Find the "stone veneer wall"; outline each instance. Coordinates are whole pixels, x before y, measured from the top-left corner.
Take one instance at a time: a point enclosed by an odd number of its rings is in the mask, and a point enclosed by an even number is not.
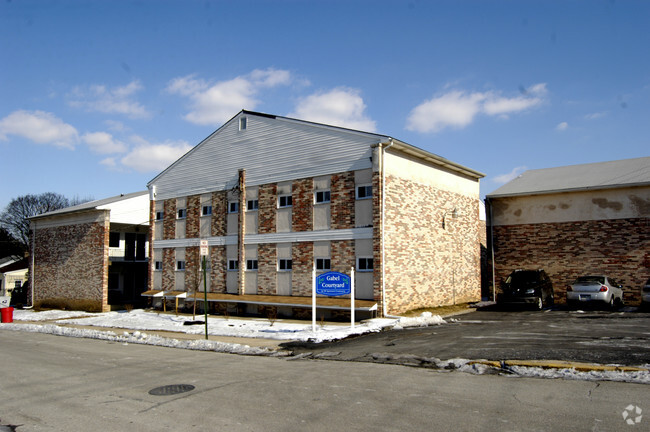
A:
[[[576,277],[586,274],[603,274],[608,275],[623,284],[625,291],[625,301],[635,302],[639,300],[641,286],[650,276],[650,218],[645,218],[607,220],[498,226],[494,227],[495,270],[497,289],[512,270],[524,268],[543,268],[547,273],[553,282],[556,302],[566,302],[566,288]]]
[[[313,228],[313,205],[314,201],[313,194],[313,179],[310,178],[293,181],[292,202],[293,200],[292,217],[292,231],[311,231]]]
[[[478,197],[466,196],[392,176],[386,176],[385,238],[386,244],[386,295],[388,314],[401,313],[413,308],[433,307],[480,300],[480,276],[479,209]],[[443,217],[455,208],[461,215],[455,219],[448,214],[443,228]]]
[[[185,238],[200,238],[200,222],[201,204],[199,195],[194,195],[187,198],[186,211],[186,229]]]
[[[273,295],[277,294],[277,248],[275,243],[258,244],[258,271],[257,275],[258,281],[258,293],[262,295]]]
[[[226,246],[214,246],[210,248],[210,275],[209,273],[210,281],[209,292],[222,293],[226,293],[226,271],[227,266],[226,251]]]
[[[335,174],[331,176],[330,192],[331,202],[330,208],[331,216],[331,229],[343,229],[354,228],[355,224],[355,181],[354,172],[342,172],[344,173]]]
[[[292,295],[299,296],[312,296],[312,280],[313,258],[313,243],[309,242],[299,242],[292,245]]]
[[[277,198],[277,184],[273,183],[274,184],[260,185],[258,192],[258,234],[268,234],[276,232]]]
[[[227,229],[227,220],[226,216],[227,212],[227,191],[212,192],[212,199],[213,215],[211,219],[211,232],[212,236],[225,236]]]
[[[105,211],[105,216],[96,222],[36,229],[34,259],[35,263],[34,276],[35,287],[34,302],[36,307],[50,300],[67,301],[66,307],[108,311],[108,265],[109,213]]]

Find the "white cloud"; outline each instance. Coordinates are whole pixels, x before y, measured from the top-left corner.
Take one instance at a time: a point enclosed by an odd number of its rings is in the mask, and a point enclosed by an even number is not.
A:
[[[120,160],[122,164],[139,172],[159,172],[166,168],[172,163],[189,151],[193,147],[184,141],[167,141],[160,143],[151,143],[139,137],[133,137],[132,140],[136,141],[138,145]]]
[[[514,179],[520,175],[523,172],[527,170],[527,166],[520,166],[513,168],[513,169],[510,173],[499,175],[494,178],[493,181],[498,184],[504,184]]]
[[[481,114],[506,118],[510,114],[521,112],[545,103],[547,90],[545,83],[540,83],[523,90],[522,95],[514,97],[504,97],[498,92],[490,92],[482,93],[478,92],[470,93],[464,91],[454,90],[425,101],[413,109],[409,115],[406,126],[408,130],[425,133],[437,132],[447,127],[456,128],[464,128],[473,122],[477,115]]]
[[[459,91],[452,91],[439,97],[428,100],[424,102],[412,110],[407,120],[407,129],[413,131],[426,133],[431,132],[436,132],[446,127],[462,128],[471,123],[481,108],[481,103],[485,100],[486,95],[482,93],[477,93],[469,94]]]
[[[585,119],[590,120],[595,120],[606,116],[607,114],[607,112],[594,112],[596,113],[592,113],[585,115]]]
[[[144,88],[138,80],[135,80],[125,86],[121,86],[110,88],[103,85],[95,85],[83,87],[75,87],[72,92],[68,95],[70,105],[90,111],[114,114],[123,114],[130,118],[146,118],[150,117],[150,113],[138,102],[133,99],[135,94]]]
[[[563,131],[567,129],[568,129],[569,126],[567,122],[562,122],[558,124],[555,129],[558,131]]]
[[[291,74],[287,71],[270,68],[263,70],[255,70],[248,74],[230,80],[213,83],[197,78],[193,75],[172,79],[166,89],[169,93],[176,94],[189,98],[190,102],[190,111],[183,118],[192,123],[202,125],[218,125],[228,120],[241,109],[254,109],[260,103],[256,98],[262,89],[291,84]]]
[[[86,133],[81,137],[82,141],[86,143],[91,150],[97,153],[103,154],[122,153],[127,150],[126,144],[114,138],[111,134],[104,132],[96,132],[92,133]]]
[[[366,106],[358,90],[340,87],[326,92],[322,92],[313,94],[299,101],[294,112],[289,114],[289,116],[311,121],[348,128],[372,132],[376,131],[376,123],[368,117],[365,113]]]
[[[18,110],[10,114],[6,117],[0,120],[0,140],[8,140],[7,135],[13,135],[23,137],[39,144],[46,144],[64,148],[73,149],[78,139],[78,131],[72,126],[65,123],[60,119],[51,113],[40,111],[32,111]]]

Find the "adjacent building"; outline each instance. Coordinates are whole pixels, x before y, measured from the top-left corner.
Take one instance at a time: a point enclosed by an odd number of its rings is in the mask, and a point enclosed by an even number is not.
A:
[[[312,272],[336,271],[349,274],[355,268],[356,298],[371,304],[382,314],[395,314],[413,309],[480,300],[480,260],[479,181],[483,174],[393,138],[382,135],[243,110],[150,182],[150,289],[147,295],[185,297],[203,291],[199,249],[201,239],[208,243],[206,286],[213,302],[241,302],[258,307],[265,304],[292,305],[312,295]]]
[[[626,301],[638,301],[641,286],[650,276],[650,157],[631,159],[526,171],[517,178],[486,196],[489,236],[492,240],[494,257],[494,278],[497,286],[513,270],[519,268],[544,268],[554,283],[556,301],[565,302],[566,287],[578,276],[586,274],[605,274],[624,284]]]
[[[32,276],[31,281],[31,304],[38,306],[104,311],[131,305],[137,306],[143,302],[141,293],[147,289],[148,266],[149,200],[145,191],[90,202],[40,215],[30,218],[30,225],[32,246],[31,257]]]

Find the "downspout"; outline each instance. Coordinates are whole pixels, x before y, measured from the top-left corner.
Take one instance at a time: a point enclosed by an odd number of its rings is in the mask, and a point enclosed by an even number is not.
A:
[[[384,163],[385,157],[385,150],[394,145],[393,140],[391,137],[387,145],[382,145],[385,143],[380,143],[380,159],[381,181],[381,224],[380,222],[381,230],[381,266],[382,288],[382,314],[384,318],[389,317],[387,313],[385,274],[385,232],[384,234],[385,227],[385,186],[386,176]]]
[[[31,281],[30,285],[31,297],[30,306],[27,308],[33,308],[34,304],[35,279],[35,248],[36,226],[36,221],[32,221],[31,223],[33,227],[32,230],[32,238],[31,269]]]
[[[494,234],[493,213],[492,204],[488,197],[486,199],[486,203],[489,207],[490,233],[491,259],[492,269],[492,281],[493,301],[496,302],[496,292],[495,269],[494,244]]]

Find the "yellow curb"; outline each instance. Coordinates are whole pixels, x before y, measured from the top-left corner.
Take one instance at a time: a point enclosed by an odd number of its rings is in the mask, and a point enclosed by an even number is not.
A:
[[[546,360],[507,360],[503,362],[504,366],[537,367],[547,369],[573,369],[580,372],[599,371],[639,372],[648,372],[647,368],[634,367],[630,366],[623,366],[605,365],[586,363],[564,361]]]

